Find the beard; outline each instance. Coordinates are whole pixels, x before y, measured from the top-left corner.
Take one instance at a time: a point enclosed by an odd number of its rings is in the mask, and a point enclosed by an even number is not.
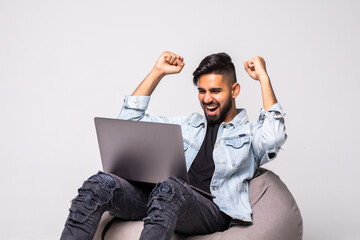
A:
[[[219,105],[219,110],[220,112],[218,116],[208,116],[205,109],[206,107],[204,106],[209,105],[212,103],[208,104],[202,103],[205,117],[206,117],[207,121],[209,125],[220,124],[224,121],[226,117],[232,106],[232,100],[231,95],[220,110],[220,106]]]

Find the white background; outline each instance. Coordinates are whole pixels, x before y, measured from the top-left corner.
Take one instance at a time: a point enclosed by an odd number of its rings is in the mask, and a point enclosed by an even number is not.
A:
[[[288,140],[274,162],[264,165],[281,177],[295,197],[304,219],[304,240],[352,240],[359,239],[360,189],[358,184],[359,158],[359,110],[356,93],[360,90],[358,73],[360,66],[360,18],[358,1],[212,1],[78,1],[30,1],[0,0],[0,193],[0,239],[59,239],[71,200],[84,180],[101,168],[93,117],[98,116],[116,118],[125,95],[130,94],[151,69],[157,58],[165,49],[184,56],[186,65],[181,74],[165,77],[153,95],[149,110],[152,114],[185,115],[201,110],[198,103],[196,89],[192,84],[192,73],[204,57],[210,54],[225,51],[234,59],[242,92],[237,100],[237,107],[246,107],[251,121],[255,121],[262,105],[260,86],[245,73],[241,62],[258,55],[264,56],[277,98],[286,112]]]

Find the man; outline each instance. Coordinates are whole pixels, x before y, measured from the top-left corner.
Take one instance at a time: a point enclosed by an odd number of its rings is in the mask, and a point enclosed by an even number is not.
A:
[[[146,186],[125,180],[113,175],[100,172],[87,180],[79,190],[78,196],[73,200],[61,239],[92,239],[100,219],[104,211],[110,211],[111,215],[128,220],[144,220],[144,228],[139,239],[170,239],[174,231],[190,235],[211,233],[225,230],[231,225],[252,223],[248,192],[248,182],[253,176],[257,167],[273,159],[286,139],[282,107],[278,104],[266,71],[265,62],[262,57],[256,57],[244,62],[245,69],[249,75],[260,83],[263,100],[263,108],[257,123],[249,124],[245,109],[236,109],[235,99],[240,92],[240,86],[237,82],[234,65],[228,55],[224,53],[214,54],[206,57],[195,71],[193,81],[198,88],[198,97],[205,116],[195,113],[187,117],[178,117],[170,118],[145,114],[152,93],[162,78],[168,74],[179,73],[184,66],[183,57],[170,52],[164,52],[158,59],[155,66],[131,96],[126,97],[124,105],[119,115],[120,119],[173,123],[180,124],[182,128],[185,155],[190,184],[214,195],[215,199],[210,199],[193,190],[185,183],[175,177],[166,178],[154,187]]]

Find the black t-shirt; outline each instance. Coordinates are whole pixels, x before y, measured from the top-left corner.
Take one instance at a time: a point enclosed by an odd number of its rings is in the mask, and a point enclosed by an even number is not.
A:
[[[208,125],[206,133],[205,138],[199,151],[188,172],[190,186],[191,185],[198,188],[206,192],[210,193],[210,184],[215,168],[213,157],[213,153],[214,145],[216,140],[218,129],[221,124],[215,124],[213,125]]]

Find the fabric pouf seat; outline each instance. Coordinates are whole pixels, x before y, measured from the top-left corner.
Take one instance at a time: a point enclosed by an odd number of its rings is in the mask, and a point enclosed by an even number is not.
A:
[[[248,225],[234,226],[223,232],[218,232],[206,235],[188,236],[183,236],[179,234],[174,234],[172,240],[301,240],[303,235],[303,226],[301,214],[294,198],[286,186],[276,174],[269,170],[263,168],[259,168],[254,177],[249,183],[249,192],[250,202],[253,212],[253,225]],[[114,218],[105,212],[100,222],[99,226],[95,235],[94,240],[101,240],[104,234],[104,240],[118,240],[122,239],[131,240],[139,239],[143,226],[143,221],[122,221]],[[110,221],[113,221],[109,228],[105,233],[104,229]]]

